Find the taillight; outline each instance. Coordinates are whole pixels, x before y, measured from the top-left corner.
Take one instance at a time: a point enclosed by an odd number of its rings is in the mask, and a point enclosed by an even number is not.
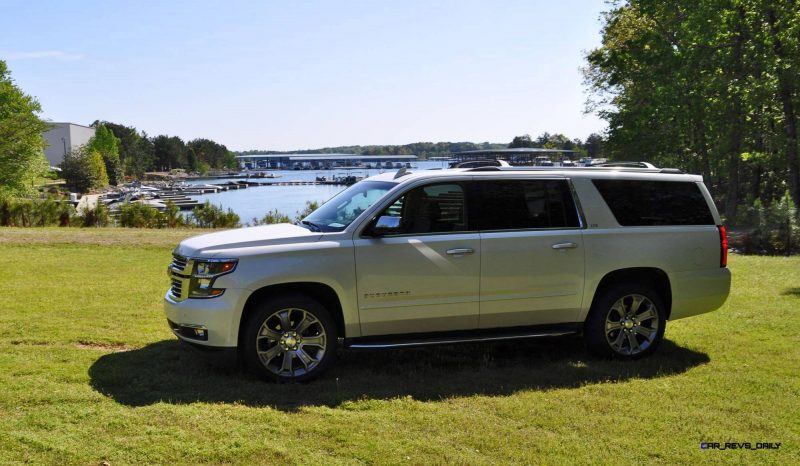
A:
[[[728,243],[726,228],[724,225],[718,225],[718,230],[719,230],[721,254],[720,259],[720,267],[722,268],[727,267]]]

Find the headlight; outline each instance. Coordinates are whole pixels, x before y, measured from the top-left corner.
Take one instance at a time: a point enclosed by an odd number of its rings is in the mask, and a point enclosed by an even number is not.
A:
[[[219,277],[234,271],[238,262],[238,259],[195,259],[190,281],[189,292],[189,298],[208,298],[220,296],[224,293],[224,289],[214,287],[215,280]]]
[[[213,278],[233,271],[238,261],[234,259],[220,259],[222,260],[206,261],[196,261],[194,267],[193,276],[200,278]]]

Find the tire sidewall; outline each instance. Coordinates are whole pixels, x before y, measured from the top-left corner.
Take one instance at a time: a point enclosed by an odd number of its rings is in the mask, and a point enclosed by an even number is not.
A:
[[[257,376],[276,382],[282,383],[303,382],[312,380],[318,377],[328,369],[335,361],[338,338],[337,327],[329,311],[320,303],[314,299],[301,294],[290,293],[262,300],[248,317],[244,324],[240,346],[242,360],[247,368]],[[257,353],[256,338],[259,331],[265,320],[276,312],[287,308],[295,308],[302,309],[314,315],[321,323],[325,331],[327,341],[324,355],[319,364],[311,371],[299,376],[293,377],[280,376],[272,372],[263,365]]]
[[[584,330],[585,341],[590,351],[599,356],[609,358],[633,360],[648,356],[655,351],[663,339],[666,325],[666,310],[663,299],[652,287],[646,284],[631,283],[614,285],[606,290],[593,305],[585,323]],[[612,349],[606,338],[605,331],[605,323],[607,315],[615,302],[624,297],[632,294],[638,294],[644,296],[653,302],[656,308],[658,316],[658,328],[655,338],[647,349],[634,355],[620,354]]]

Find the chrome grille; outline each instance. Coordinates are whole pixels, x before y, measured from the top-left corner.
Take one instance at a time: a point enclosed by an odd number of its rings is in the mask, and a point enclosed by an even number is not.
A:
[[[180,279],[173,277],[171,280],[172,284],[170,290],[172,295],[176,298],[180,299],[182,296],[182,291],[183,283]]]
[[[175,254],[173,254],[173,259],[171,264],[171,268],[177,272],[182,273],[184,272],[188,264],[188,258]]]
[[[188,293],[189,276],[193,265],[191,260],[186,257],[177,254],[173,254],[173,259],[169,267],[169,275],[171,283],[170,289],[170,293],[174,300],[179,300],[187,299],[185,293]]]

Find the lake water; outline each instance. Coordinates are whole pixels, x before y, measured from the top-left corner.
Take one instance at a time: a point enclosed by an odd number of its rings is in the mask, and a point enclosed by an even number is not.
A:
[[[297,186],[256,186],[245,189],[227,191],[211,194],[189,196],[202,202],[207,200],[216,205],[220,205],[225,209],[229,208],[238,214],[242,223],[251,223],[253,218],[261,219],[267,212],[277,210],[294,218],[296,213],[303,210],[307,201],[325,202],[347,186],[315,185],[299,185]],[[274,180],[266,179],[254,179],[254,181],[305,181],[314,180],[321,175],[330,176],[344,174],[344,169],[319,171],[309,170],[273,170],[269,172],[282,176]],[[422,170],[447,167],[441,162],[416,162],[417,170]],[[357,176],[375,176],[383,171],[373,169],[371,170],[351,170],[350,173]],[[234,179],[195,180],[191,183],[199,183],[220,184]],[[395,172],[396,170],[385,169],[384,172]]]

